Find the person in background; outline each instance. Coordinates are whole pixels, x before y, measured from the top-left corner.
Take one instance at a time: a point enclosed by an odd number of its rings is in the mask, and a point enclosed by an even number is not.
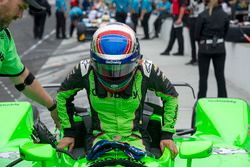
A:
[[[56,38],[59,39],[64,39],[68,38],[66,36],[66,26],[67,10],[67,5],[65,0],[56,0]]]
[[[168,17],[170,17],[171,13],[171,2],[168,0],[163,0],[159,2],[158,2],[156,6],[157,6],[156,9],[158,13],[159,13],[157,18],[154,22],[155,35],[154,38],[158,38],[158,35],[161,29],[162,21]]]
[[[79,0],[71,0],[70,4],[70,8],[72,8],[78,6],[79,6]]]
[[[39,10],[45,10],[45,8],[40,5],[38,0],[0,0],[0,60],[0,77],[8,77],[15,86],[15,88],[29,98],[48,108],[49,111],[51,111],[51,116],[59,129],[60,125],[57,114],[56,105],[53,99],[43,88],[40,83],[24,64],[22,63],[20,58],[17,52],[14,40],[10,31],[8,27],[12,21],[22,17],[23,11],[27,9],[29,5]]]
[[[199,14],[204,11],[205,8],[204,4],[202,0],[190,0],[190,2],[188,8],[189,13],[188,24],[190,40],[191,48],[191,59],[190,61],[185,64],[187,65],[197,65],[196,43],[195,36],[195,31],[196,21]]]
[[[70,18],[71,22],[70,27],[70,37],[72,37],[74,30],[78,23],[82,17],[83,16],[83,12],[81,8],[78,6],[76,6],[72,8],[71,9],[69,13]]]
[[[170,34],[170,39],[167,48],[160,54],[162,55],[166,55],[166,56],[170,55],[170,51],[171,51],[173,46],[176,39],[177,37],[178,43],[178,51],[172,55],[176,56],[184,56],[184,44],[183,33],[183,29],[184,23],[183,25],[184,20],[184,16],[186,11],[186,0],[172,0],[172,8],[173,22]]]
[[[93,5],[93,2],[90,0],[83,0],[82,3],[82,10],[85,11],[86,11],[90,10]]]
[[[224,73],[226,53],[224,40],[228,31],[229,27],[229,17],[223,10],[221,6],[221,0],[209,0],[208,5],[207,4],[208,9],[207,9],[200,14],[197,19],[195,34],[195,37],[199,44],[198,55],[199,79],[199,85],[198,98],[206,97],[207,89],[207,82],[209,71],[210,61],[212,60],[214,68],[215,75],[217,82],[218,93],[218,97],[227,97],[226,85]]]
[[[95,8],[99,11],[104,11],[105,7],[105,2],[104,4],[103,0],[98,0],[94,2],[94,4]]]
[[[146,125],[145,117],[142,113],[147,90],[154,90],[156,94],[162,100],[164,113],[162,116],[163,120],[161,131],[156,133],[160,133],[159,152],[163,152],[166,146],[171,151],[172,159],[174,159],[178,153],[177,147],[172,139],[172,137],[175,132],[175,125],[178,109],[178,94],[173,86],[160,69],[148,60],[143,60],[140,52],[139,41],[136,37],[135,33],[128,25],[117,22],[108,24],[99,28],[94,34],[92,39],[89,59],[81,60],[68,75],[62,83],[60,88],[56,96],[59,116],[62,123],[62,128],[64,131],[64,136],[59,142],[58,147],[62,149],[66,147],[71,151],[75,144],[76,130],[73,119],[74,113],[74,105],[73,100],[78,91],[86,90],[90,106],[91,117],[92,123],[88,123],[88,135],[82,137],[87,138],[87,148],[91,148],[91,146],[101,140],[106,140],[110,142],[115,141],[121,143],[125,142],[141,150],[141,152],[150,151],[149,141],[150,135],[142,128],[144,122]]]
[[[144,33],[144,38],[143,36],[142,40],[146,40],[150,39],[149,32],[149,27],[148,23],[152,10],[152,4],[150,0],[142,0],[141,5],[141,12],[140,19],[143,27]]]
[[[44,31],[44,28],[46,20],[47,15],[50,16],[51,16],[51,7],[47,0],[42,0],[38,1],[40,5],[46,8],[46,10],[38,10],[35,8],[31,6],[30,5],[29,12],[34,18],[34,26],[33,31],[35,40],[36,39],[42,39]]]
[[[223,0],[223,2],[221,4],[222,8],[226,14],[227,13],[230,17],[231,19],[232,17],[232,10],[231,6],[229,2],[229,0]]]
[[[131,19],[133,23],[133,30],[136,32],[138,22],[139,14],[139,7],[140,3],[139,5],[139,0],[132,0],[131,7]]]
[[[111,7],[109,8],[114,9],[114,7],[116,12],[115,15],[115,20],[118,22],[125,23],[127,16],[128,11],[130,3],[130,0],[113,0],[111,4]]]

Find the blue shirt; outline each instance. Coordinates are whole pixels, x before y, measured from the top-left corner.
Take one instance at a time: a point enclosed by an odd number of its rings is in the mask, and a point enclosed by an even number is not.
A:
[[[67,10],[67,6],[65,0],[56,0],[56,11],[62,12],[64,9],[65,13]]]
[[[77,6],[74,7],[70,10],[69,15],[71,19],[75,16],[80,17],[82,16],[83,12],[81,8]]]
[[[152,5],[150,0],[142,0],[141,9],[142,10],[146,10],[147,12],[148,13],[152,11]]]
[[[131,10],[132,8],[135,12],[137,15],[139,12],[139,0],[132,0]]]
[[[127,13],[128,11],[128,9],[130,4],[130,0],[113,0],[112,3],[116,5],[116,12],[118,12]]]
[[[164,7],[167,13],[170,13],[171,11],[171,2],[168,1],[163,3],[162,1],[157,4],[157,8],[163,8]],[[161,14],[163,11],[160,11]]]

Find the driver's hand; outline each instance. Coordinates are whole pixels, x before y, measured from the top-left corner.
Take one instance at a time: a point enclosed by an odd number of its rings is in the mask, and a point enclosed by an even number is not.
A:
[[[52,118],[56,126],[56,129],[57,127],[60,131],[61,127],[60,120],[59,119],[57,109],[54,109],[54,110],[50,112]]]
[[[178,150],[173,140],[168,139],[166,140],[161,140],[160,143],[160,148],[163,154],[165,147],[168,147],[169,148],[171,152],[172,158],[174,160],[178,153]]]
[[[61,140],[60,140],[57,146],[58,148],[63,149],[66,147],[68,147],[69,151],[70,152],[71,152],[74,146],[75,142],[75,138],[69,137],[65,137]]]

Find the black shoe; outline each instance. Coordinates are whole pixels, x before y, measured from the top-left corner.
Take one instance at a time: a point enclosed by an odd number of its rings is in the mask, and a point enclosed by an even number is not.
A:
[[[145,38],[141,38],[141,40],[149,40],[151,38],[147,37],[143,37]]]
[[[160,38],[158,37],[160,36],[156,35],[151,38]]]
[[[170,55],[168,51],[163,51],[165,52],[160,53],[160,55],[169,56]]]
[[[69,38],[65,36],[63,37],[61,38],[63,39],[67,39]]]
[[[198,64],[197,61],[194,61],[192,60],[184,64],[187,65],[197,65]]]
[[[191,64],[195,66],[196,65],[198,65],[198,63],[199,62],[195,61]]]
[[[184,56],[184,54],[179,52],[175,52],[177,53],[174,53],[171,55],[176,56]]]
[[[190,61],[184,64],[187,65],[192,65],[193,63],[192,59],[191,61]]]

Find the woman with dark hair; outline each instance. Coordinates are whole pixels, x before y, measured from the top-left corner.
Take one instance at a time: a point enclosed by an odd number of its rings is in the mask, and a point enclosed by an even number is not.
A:
[[[226,53],[225,48],[224,39],[226,36],[229,26],[229,17],[223,10],[221,6],[221,0],[210,0],[207,5],[207,9],[199,15],[197,20],[195,33],[195,37],[199,44],[198,55],[199,77],[199,87],[198,98],[206,97],[207,87],[207,81],[209,70],[210,60],[212,60],[214,68],[215,76],[217,81],[218,93],[218,97],[227,97],[225,78],[224,74],[225,62]]]

